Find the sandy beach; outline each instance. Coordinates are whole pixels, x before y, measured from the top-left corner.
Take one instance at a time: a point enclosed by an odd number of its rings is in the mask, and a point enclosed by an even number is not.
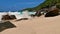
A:
[[[0,34],[60,34],[60,16],[52,17],[48,17],[46,18],[43,16],[39,17],[36,17],[28,20],[16,21],[11,21],[15,26],[16,24],[16,28],[12,28],[4,30],[5,31],[0,32]]]

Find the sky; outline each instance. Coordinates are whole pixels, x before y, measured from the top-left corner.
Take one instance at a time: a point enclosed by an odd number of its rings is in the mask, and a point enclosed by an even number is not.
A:
[[[27,8],[32,8],[37,6],[46,0],[0,0],[0,11],[6,11],[11,10],[12,11],[17,10],[21,10]]]

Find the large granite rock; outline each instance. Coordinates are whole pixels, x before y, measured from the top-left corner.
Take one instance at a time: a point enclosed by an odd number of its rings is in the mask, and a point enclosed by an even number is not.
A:
[[[45,17],[53,17],[59,15],[59,10],[57,9],[55,9],[46,13]]]

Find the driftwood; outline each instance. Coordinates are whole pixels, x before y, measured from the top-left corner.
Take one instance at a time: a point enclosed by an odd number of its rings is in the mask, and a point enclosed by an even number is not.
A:
[[[27,18],[22,18],[15,21],[27,20],[29,19]]]

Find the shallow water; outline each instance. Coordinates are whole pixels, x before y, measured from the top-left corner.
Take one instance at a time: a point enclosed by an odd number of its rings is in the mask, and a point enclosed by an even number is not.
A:
[[[35,12],[28,12],[29,15],[37,13]],[[24,14],[22,13],[24,12],[20,12],[20,15]]]

